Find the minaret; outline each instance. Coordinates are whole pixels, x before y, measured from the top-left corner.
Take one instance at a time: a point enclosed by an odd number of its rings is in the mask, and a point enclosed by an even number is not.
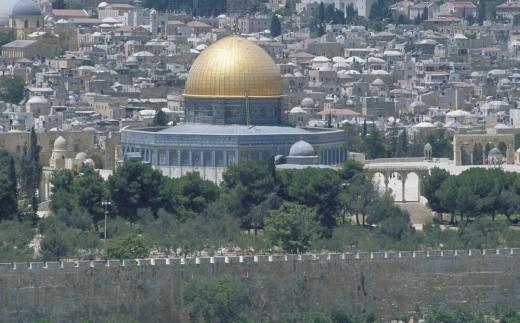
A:
[[[135,0],[131,3],[134,5],[134,17],[133,26],[139,26],[144,24],[139,20],[143,20],[138,18],[142,16],[143,15],[141,15],[143,11],[143,4],[141,0]]]
[[[158,14],[156,10],[154,9],[153,8],[150,12],[150,27],[152,35],[152,37],[157,37],[158,29]]]
[[[52,14],[52,5],[49,0],[42,0],[40,3],[40,9],[42,13],[43,16],[48,16],[46,15]]]

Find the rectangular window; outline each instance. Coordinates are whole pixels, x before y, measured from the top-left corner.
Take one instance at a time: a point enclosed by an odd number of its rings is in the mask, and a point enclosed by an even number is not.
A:
[[[160,150],[159,153],[159,164],[165,164],[166,157],[165,152],[165,150]]]

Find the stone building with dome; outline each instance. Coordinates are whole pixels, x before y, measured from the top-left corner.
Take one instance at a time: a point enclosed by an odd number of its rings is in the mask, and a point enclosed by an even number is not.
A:
[[[44,27],[44,17],[41,10],[40,6],[36,3],[31,0],[21,0],[15,4],[12,10],[11,14],[9,18],[9,27],[16,30],[16,35],[18,39],[26,38],[22,36],[36,32],[40,28]]]
[[[162,127],[135,129],[125,129],[121,131],[121,151],[123,160],[138,153],[143,161],[149,163],[169,177],[179,177],[189,172],[197,172],[202,178],[219,183],[222,179],[222,174],[228,166],[248,160],[265,159],[275,156],[289,156],[292,145],[303,140],[312,147],[317,164],[334,165],[344,163],[347,157],[346,136],[343,130],[309,127],[293,127],[288,125],[284,114],[285,102],[280,72],[273,60],[264,50],[254,43],[240,36],[233,34],[214,43],[201,53],[190,69],[184,94],[186,123],[171,127]]]

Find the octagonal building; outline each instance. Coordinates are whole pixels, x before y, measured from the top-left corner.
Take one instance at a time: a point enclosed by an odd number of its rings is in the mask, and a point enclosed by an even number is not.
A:
[[[122,160],[139,155],[143,161],[148,162],[170,177],[179,177],[189,172],[197,172],[203,178],[217,183],[221,181],[223,171],[230,165],[253,159],[265,159],[278,155],[287,156],[292,145],[302,139],[314,147],[319,164],[332,165],[343,163],[347,159],[346,136],[343,130],[311,127],[297,128],[287,125],[283,108],[285,98],[279,69],[270,57],[261,47],[239,35],[233,34],[214,43],[201,53],[192,66],[189,72],[184,95],[185,103],[185,123],[170,127],[162,127],[122,130],[121,137]]]

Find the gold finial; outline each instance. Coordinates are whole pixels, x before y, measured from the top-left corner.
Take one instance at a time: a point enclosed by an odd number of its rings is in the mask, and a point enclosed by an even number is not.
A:
[[[236,35],[238,34],[237,29],[237,17],[236,15],[233,19],[232,30],[232,34]]]

